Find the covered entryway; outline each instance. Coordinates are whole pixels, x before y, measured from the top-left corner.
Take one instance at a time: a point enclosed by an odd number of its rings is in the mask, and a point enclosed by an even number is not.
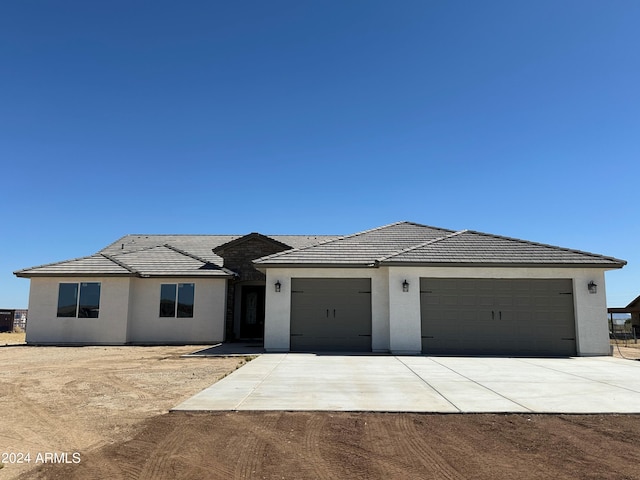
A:
[[[457,278],[422,278],[420,282],[422,343],[422,352],[427,354],[545,356],[570,356],[576,354],[576,338],[572,279],[479,279]]]
[[[371,351],[371,280],[367,278],[293,278],[291,297],[291,351]]]

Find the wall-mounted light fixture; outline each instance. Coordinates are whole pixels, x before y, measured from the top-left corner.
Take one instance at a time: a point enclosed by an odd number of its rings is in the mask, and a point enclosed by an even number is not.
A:
[[[275,292],[280,292],[281,290],[281,284],[279,280],[277,281],[276,281],[274,285],[275,289]]]
[[[587,286],[590,294],[596,294],[597,292],[597,285],[594,281],[590,281]]]
[[[402,288],[403,292],[408,292],[409,290],[409,282],[405,279],[402,284]]]

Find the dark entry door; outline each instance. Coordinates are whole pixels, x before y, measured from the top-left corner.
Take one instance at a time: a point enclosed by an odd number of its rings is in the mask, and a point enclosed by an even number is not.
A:
[[[242,286],[240,336],[243,338],[263,338],[264,334],[265,302],[265,286]]]

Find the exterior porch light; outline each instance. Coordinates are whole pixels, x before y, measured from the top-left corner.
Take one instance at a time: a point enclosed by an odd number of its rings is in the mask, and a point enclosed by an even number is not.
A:
[[[408,292],[409,290],[409,282],[405,279],[402,284],[402,288],[403,292]]]
[[[590,281],[588,284],[588,290],[590,294],[596,294],[597,292],[597,285],[594,281]]]
[[[277,281],[276,281],[274,285],[275,287],[275,292],[280,292],[281,290],[281,284],[279,280]]]

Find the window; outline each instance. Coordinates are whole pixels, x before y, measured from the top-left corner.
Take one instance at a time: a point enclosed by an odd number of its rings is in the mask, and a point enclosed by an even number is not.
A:
[[[98,318],[99,314],[100,296],[101,284],[97,282],[83,282],[79,283],[60,283],[59,288],[57,317],[86,318]]]
[[[193,318],[195,287],[194,283],[180,283],[178,284],[162,284],[160,296],[160,317]]]

